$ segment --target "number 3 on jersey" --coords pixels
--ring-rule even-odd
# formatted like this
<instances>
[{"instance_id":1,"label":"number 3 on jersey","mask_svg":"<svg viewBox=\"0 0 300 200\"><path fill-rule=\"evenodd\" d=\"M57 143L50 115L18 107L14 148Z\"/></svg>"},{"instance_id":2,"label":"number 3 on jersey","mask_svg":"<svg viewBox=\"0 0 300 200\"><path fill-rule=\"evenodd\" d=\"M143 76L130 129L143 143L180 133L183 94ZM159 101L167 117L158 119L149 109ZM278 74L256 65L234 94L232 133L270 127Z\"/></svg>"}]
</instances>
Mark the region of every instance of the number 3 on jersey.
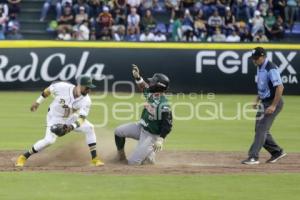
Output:
<instances>
[{"instance_id":1,"label":"number 3 on jersey","mask_svg":"<svg viewBox=\"0 0 300 200\"><path fill-rule=\"evenodd\" d=\"M61 104L63 109L64 109L64 113L63 117L65 118L69 117L70 113L70 108L65 104L65 100L64 99L60 99L60 102L59 103Z\"/></svg>"}]
</instances>

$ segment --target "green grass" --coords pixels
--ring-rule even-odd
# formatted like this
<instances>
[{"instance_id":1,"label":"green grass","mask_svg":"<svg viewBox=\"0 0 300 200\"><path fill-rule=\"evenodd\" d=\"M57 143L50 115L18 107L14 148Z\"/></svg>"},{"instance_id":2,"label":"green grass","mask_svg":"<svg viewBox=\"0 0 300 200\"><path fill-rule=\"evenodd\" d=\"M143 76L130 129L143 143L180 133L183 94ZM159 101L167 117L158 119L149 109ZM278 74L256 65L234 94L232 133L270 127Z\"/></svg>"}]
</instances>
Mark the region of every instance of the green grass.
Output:
<instances>
[{"instance_id":1,"label":"green grass","mask_svg":"<svg viewBox=\"0 0 300 200\"><path fill-rule=\"evenodd\" d=\"M299 186L300 174L254 175L211 175L189 176L128 176L94 175L69 174L53 173L0 173L0 199L10 200L19 199L57 200L61 199L68 200L80 200L84 199L95 200L103 199L116 200L131 200L135 199L152 200L197 200L201 199L210 200L262 200L269 199L276 200L289 199L287 200L299 199Z\"/></svg>"},{"instance_id":2,"label":"green grass","mask_svg":"<svg viewBox=\"0 0 300 200\"><path fill-rule=\"evenodd\" d=\"M254 121L245 119L238 111L244 104L253 100L253 96L249 95L216 95L214 99L210 99L205 95L200 95L191 97L180 95L170 97L170 101L173 105L177 105L173 111L175 116L173 131L167 139L166 148L174 150L193 150L216 151L247 151L254 135ZM5 104L1 104L0 122L1 126L0 139L0 149L21 149L28 148L31 144L44 135L45 123L47 108L51 100L47 100L36 113L30 113L29 108L32 102L36 99L39 94L38 92L1 92L0 97ZM136 95L129 100L119 100L110 95L103 99L96 99L92 101L95 103L100 103L102 106L93 106L90 113L89 120L95 124L100 124L106 120L107 124L105 128L108 130L109 134L113 134L113 129L123 123L131 121L138 121L143 103L142 95ZM284 109L275 122L272 128L272 132L276 140L289 152L300 152L300 136L299 132L300 128L299 119L300 108L298 105L300 101L300 96L285 96L285 105ZM113 118L113 106L120 102L133 104L134 110L123 113L114 113L119 117L132 117L125 121L117 120ZM196 113L202 117L212 117L206 112L217 113L213 120L204 120L198 119ZM224 120L219 117L222 114L227 117L232 117L237 116L235 120ZM179 117L186 117L193 112L194 114L192 118L187 120L178 120ZM217 107L198 105L205 102L214 103ZM103 105L107 105L108 118L105 114ZM100 129L95 129L99 135L103 134ZM129 109L129 107L124 105L118 108ZM180 103L188 104L192 107L185 105L180 105ZM99 94L94 94L93 97L99 96ZM255 112L249 115L254 116ZM129 95L127 94L118 94L121 95ZM221 106L223 110L220 110Z\"/></svg>"},{"instance_id":3,"label":"green grass","mask_svg":"<svg viewBox=\"0 0 300 200\"><path fill-rule=\"evenodd\" d=\"M205 175L147 176L126 175L128 176L88 174L23 172L0 172L0 199L7 200L20 199L29 200L46 200L61 199L80 200L84 199L135 200L141 199L146 200L197 200L201 199L206 200L244 200L285 199L294 200L299 199L299 190L300 174L272 174ZM173 150L235 151L242 151L246 152L253 138L254 121L243 118L232 120L223 120L218 117L213 120L199 120L195 116L187 120L179 120L175 118L173 131L167 139L166 149ZM33 142L44 136L46 113L50 100L46 101L36 113L29 113L29 107L39 94L38 92L0 92L1 103L0 122L1 126L0 137L0 150L23 150L31 146ZM208 100L206 96L197 95L190 98L186 96L172 97L170 102L174 105L181 103L190 104L192 108L185 106L177 106L174 111L174 115L178 117L186 116L191 112L197 112L201 116L208 116L208 112L213 113L217 110L210 106L199 106L198 103L215 102L218 108L223 103L223 111L225 116L234 116L237 112L237 106L253 101L253 96L247 95L217 95L213 100ZM284 109L273 126L272 132L279 143L289 152L300 152L300 128L299 117L300 109L299 105L300 96L286 96ZM113 107L119 100L110 95L104 99L97 99L93 101L108 106L108 116L104 116L104 107L93 105L89 118L95 125L107 120L104 133L102 128L96 128L97 135L106 134L113 134L113 129L124 122L113 118ZM126 121L137 121L140 114L140 105L144 102L140 95L135 95L133 99L123 101L134 105L137 115ZM78 136L61 138L54 146L62 145L68 140L78 139ZM132 115L133 111L126 111L118 117L127 117ZM219 110L216 116L220 116Z\"/></svg>"}]
</instances>

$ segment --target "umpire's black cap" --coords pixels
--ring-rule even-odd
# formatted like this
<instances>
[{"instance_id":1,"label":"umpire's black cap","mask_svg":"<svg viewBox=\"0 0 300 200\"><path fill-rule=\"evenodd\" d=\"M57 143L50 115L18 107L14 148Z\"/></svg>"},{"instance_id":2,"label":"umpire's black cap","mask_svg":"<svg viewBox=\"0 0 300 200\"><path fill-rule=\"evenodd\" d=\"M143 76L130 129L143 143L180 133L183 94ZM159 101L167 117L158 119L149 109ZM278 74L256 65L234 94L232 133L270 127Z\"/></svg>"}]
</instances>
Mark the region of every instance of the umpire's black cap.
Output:
<instances>
[{"instance_id":1,"label":"umpire's black cap","mask_svg":"<svg viewBox=\"0 0 300 200\"><path fill-rule=\"evenodd\" d=\"M266 52L264 48L260 47L257 47L253 49L252 53L251 58L255 60L262 56L266 56Z\"/></svg>"}]
</instances>

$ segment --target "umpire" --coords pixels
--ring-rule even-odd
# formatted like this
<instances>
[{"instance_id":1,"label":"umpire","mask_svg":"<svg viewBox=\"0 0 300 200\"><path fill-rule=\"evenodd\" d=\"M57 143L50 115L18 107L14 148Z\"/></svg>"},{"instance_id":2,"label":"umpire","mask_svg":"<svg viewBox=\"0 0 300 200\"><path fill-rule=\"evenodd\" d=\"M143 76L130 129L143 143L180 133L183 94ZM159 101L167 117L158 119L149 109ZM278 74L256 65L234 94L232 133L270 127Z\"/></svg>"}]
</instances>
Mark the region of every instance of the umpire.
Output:
<instances>
[{"instance_id":1,"label":"umpire","mask_svg":"<svg viewBox=\"0 0 300 200\"><path fill-rule=\"evenodd\" d=\"M252 52L252 57L253 62L257 67L257 84L258 94L255 101L254 107L259 109L256 116L255 131L255 135L254 140L249 150L248 154L249 158L241 162L244 164L251 165L255 164L259 164L259 153L262 147L263 147L271 154L271 158L266 163L273 163L277 162L281 158L287 155L280 146L276 143L271 134L270 129L276 117L282 109L283 105L282 94L284 89L280 75L277 66L266 58L266 51L261 47L256 47Z\"/></svg>"}]
</instances>

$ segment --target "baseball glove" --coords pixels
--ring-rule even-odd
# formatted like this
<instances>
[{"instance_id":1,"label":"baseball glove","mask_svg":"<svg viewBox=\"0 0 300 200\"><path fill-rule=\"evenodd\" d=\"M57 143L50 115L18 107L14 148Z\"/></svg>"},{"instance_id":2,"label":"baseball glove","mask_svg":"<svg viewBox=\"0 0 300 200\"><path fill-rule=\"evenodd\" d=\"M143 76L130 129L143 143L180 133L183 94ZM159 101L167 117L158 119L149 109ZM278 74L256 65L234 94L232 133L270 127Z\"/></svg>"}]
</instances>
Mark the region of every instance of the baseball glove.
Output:
<instances>
[{"instance_id":1,"label":"baseball glove","mask_svg":"<svg viewBox=\"0 0 300 200\"><path fill-rule=\"evenodd\" d=\"M51 132L52 132L58 136L59 137L61 137L73 130L73 129L72 125L62 124L55 124L50 127Z\"/></svg>"}]
</instances>

